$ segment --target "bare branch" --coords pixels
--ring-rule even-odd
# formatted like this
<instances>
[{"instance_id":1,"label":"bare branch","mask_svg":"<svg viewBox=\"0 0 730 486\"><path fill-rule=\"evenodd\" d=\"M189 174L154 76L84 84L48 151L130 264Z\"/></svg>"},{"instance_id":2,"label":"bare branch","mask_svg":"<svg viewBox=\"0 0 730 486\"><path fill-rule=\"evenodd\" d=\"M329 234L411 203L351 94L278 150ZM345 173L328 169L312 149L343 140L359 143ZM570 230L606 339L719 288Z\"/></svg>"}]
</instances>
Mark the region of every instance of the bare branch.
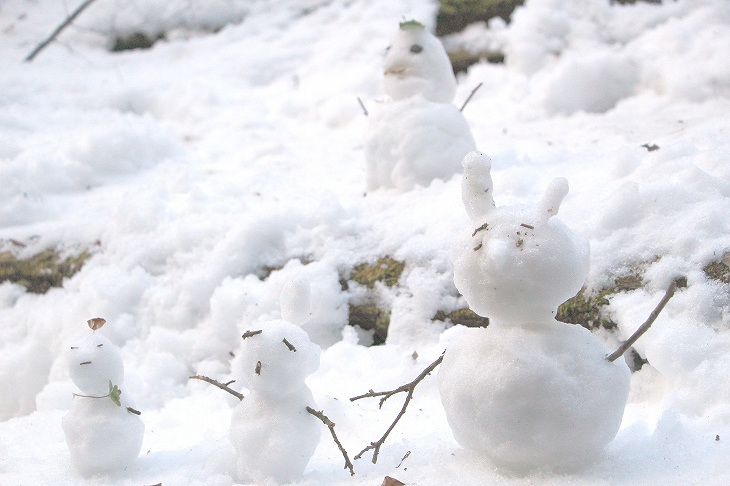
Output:
<instances>
[{"instance_id":1,"label":"bare branch","mask_svg":"<svg viewBox=\"0 0 730 486\"><path fill-rule=\"evenodd\" d=\"M208 377L201 375L195 375L188 378L195 379L203 381L213 385L231 394L240 400L244 400L244 395L228 387L234 380L224 384L217 381Z\"/></svg>"},{"instance_id":2,"label":"bare branch","mask_svg":"<svg viewBox=\"0 0 730 486\"><path fill-rule=\"evenodd\" d=\"M461 107L460 110L462 112L476 92L483 84L483 82L480 82L472 91Z\"/></svg>"},{"instance_id":3,"label":"bare branch","mask_svg":"<svg viewBox=\"0 0 730 486\"><path fill-rule=\"evenodd\" d=\"M610 362L614 361L625 353L651 326L657 318L665 306L672 297L678 287L686 287L686 279L682 278L678 278L671 282L664 296L651 313L648 318L619 348L606 358Z\"/></svg>"},{"instance_id":4,"label":"bare branch","mask_svg":"<svg viewBox=\"0 0 730 486\"><path fill-rule=\"evenodd\" d=\"M357 100L359 104L362 109L364 114L366 117L369 116L368 110L366 108L364 104L360 98L358 97L357 96Z\"/></svg>"},{"instance_id":5,"label":"bare branch","mask_svg":"<svg viewBox=\"0 0 730 486\"><path fill-rule=\"evenodd\" d=\"M377 442L372 442L353 458L356 460L360 459L367 450L374 450L373 455L372 462L376 464L380 449L383 444L398 422L405 413L408 405L412 398L416 386L438 366L442 362L445 351L432 363L417 376L414 380L391 391L375 392L371 389L368 393L351 398L350 401L355 401L363 398L374 397L382 397L378 408L382 408L383 403L389 398L394 395L401 392L407 392L406 398L400 411L393 422L382 437Z\"/></svg>"},{"instance_id":6,"label":"bare branch","mask_svg":"<svg viewBox=\"0 0 730 486\"><path fill-rule=\"evenodd\" d=\"M35 56L56 38L66 27L72 23L75 18L95 0L86 0L62 23L61 23L47 39L41 43L26 57L25 62L29 62L33 60Z\"/></svg>"},{"instance_id":7,"label":"bare branch","mask_svg":"<svg viewBox=\"0 0 730 486\"><path fill-rule=\"evenodd\" d=\"M323 411L316 411L307 405L306 410L311 414L323 422L329 429L334 441L343 455L345 460L345 469L349 469L351 476L355 475L353 463L352 464L346 451L339 440L336 434L334 429L335 425L327 416L323 414Z\"/></svg>"}]
</instances>

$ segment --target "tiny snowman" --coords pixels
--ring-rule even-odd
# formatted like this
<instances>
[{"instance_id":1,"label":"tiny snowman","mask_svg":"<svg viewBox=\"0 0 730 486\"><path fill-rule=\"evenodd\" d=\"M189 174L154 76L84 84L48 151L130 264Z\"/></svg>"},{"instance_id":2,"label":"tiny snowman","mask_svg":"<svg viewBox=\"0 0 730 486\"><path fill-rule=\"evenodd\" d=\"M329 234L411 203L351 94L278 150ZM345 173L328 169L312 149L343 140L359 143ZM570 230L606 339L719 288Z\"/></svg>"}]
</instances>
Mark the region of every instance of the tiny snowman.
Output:
<instances>
[{"instance_id":1,"label":"tiny snowman","mask_svg":"<svg viewBox=\"0 0 730 486\"><path fill-rule=\"evenodd\" d=\"M111 472L125 468L140 454L144 432L144 425L129 396L120 389L124 379L124 369L120 353L109 340L97 331L106 321L100 318L88 320L90 329L74 339L67 350L66 355L70 377L81 393L75 394L71 410L62 418L62 426L73 464L78 471L86 475Z\"/></svg>"},{"instance_id":2,"label":"tiny snowman","mask_svg":"<svg viewBox=\"0 0 730 486\"><path fill-rule=\"evenodd\" d=\"M558 306L580 290L589 270L589 245L554 217L568 190L567 179L554 179L536 207L494 207L489 158L474 151L464 158L462 199L475 229L457 240L452 253L455 284L475 312L490 319L489 328L468 329L447 348L439 374L439 387L442 403L455 438L462 447L487 455L497 465L520 472L538 468L573 469L597 459L619 429L628 395L630 372L623 360L608 362L608 351L598 338L581 326L557 322L554 317Z\"/></svg>"},{"instance_id":3,"label":"tiny snowman","mask_svg":"<svg viewBox=\"0 0 730 486\"><path fill-rule=\"evenodd\" d=\"M440 41L415 20L402 23L384 58L384 89L390 100L378 104L370 113L365 145L367 191L382 187L408 191L418 185L427 186L435 179L446 180L461 171L461 161L467 153L476 149L469 127L460 110L452 104L456 89L456 82L450 61Z\"/></svg>"},{"instance_id":4,"label":"tiny snowman","mask_svg":"<svg viewBox=\"0 0 730 486\"><path fill-rule=\"evenodd\" d=\"M280 302L282 319L266 322L255 330L244 333L242 360L245 378L250 392L233 411L229 436L237 452L239 477L262 483L270 480L280 484L290 483L301 477L320 440L321 423L307 411L307 407L315 407L313 396L304 379L320 367L320 347L310 341L308 335L300 326L310 318L310 297L309 285L305 280L292 281L283 289Z\"/></svg>"}]
</instances>

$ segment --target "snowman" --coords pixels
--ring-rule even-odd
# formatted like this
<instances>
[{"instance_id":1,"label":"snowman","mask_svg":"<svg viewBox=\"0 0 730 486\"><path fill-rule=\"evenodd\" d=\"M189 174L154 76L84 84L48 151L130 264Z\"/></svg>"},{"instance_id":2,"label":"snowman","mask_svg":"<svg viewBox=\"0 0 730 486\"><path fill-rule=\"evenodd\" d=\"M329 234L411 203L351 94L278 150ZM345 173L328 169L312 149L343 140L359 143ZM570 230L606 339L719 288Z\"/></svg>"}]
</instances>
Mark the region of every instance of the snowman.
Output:
<instances>
[{"instance_id":1,"label":"snowman","mask_svg":"<svg viewBox=\"0 0 730 486\"><path fill-rule=\"evenodd\" d=\"M77 470L83 474L105 473L126 468L140 453L144 432L144 425L128 394L120 389L124 379L124 369L120 353L111 342L97 331L105 323L104 319L96 318L88 321L90 329L75 338L66 351L66 356L70 377L81 393L75 394L70 412L63 417L62 426L73 464Z\"/></svg>"},{"instance_id":2,"label":"snowman","mask_svg":"<svg viewBox=\"0 0 730 486\"><path fill-rule=\"evenodd\" d=\"M367 191L382 187L408 191L418 185L427 186L435 179L447 180L461 170L460 162L467 153L476 149L469 127L460 110L452 104L456 89L456 82L450 61L440 41L415 20L402 23L384 58L384 89L390 100L378 104L370 113L365 145Z\"/></svg>"},{"instance_id":3,"label":"snowman","mask_svg":"<svg viewBox=\"0 0 730 486\"><path fill-rule=\"evenodd\" d=\"M597 338L582 326L557 322L554 317L558 306L580 290L589 270L589 245L554 217L568 190L567 181L561 177L553 181L536 207L494 207L489 159L481 153L473 152L465 156L462 199L475 228L456 242L452 254L455 284L475 312L490 319L489 328L466 329L447 349L438 377L441 399L455 438L462 447L485 454L497 465L518 471L527 471L542 467L564 469L579 467L598 458L619 429L628 395L630 372L623 360L608 362L608 350Z\"/></svg>"},{"instance_id":4,"label":"snowman","mask_svg":"<svg viewBox=\"0 0 730 486\"><path fill-rule=\"evenodd\" d=\"M280 299L282 319L264 323L255 329L244 333L242 360L245 378L250 392L235 409L232 415L229 437L237 452L237 470L242 479L251 480L259 484L272 480L279 484L289 483L301 477L320 440L321 423L306 409L315 407L313 396L304 379L319 368L320 348L309 340L308 335L300 326L309 319L310 297L309 284L304 280L296 280L286 285Z\"/></svg>"}]
</instances>

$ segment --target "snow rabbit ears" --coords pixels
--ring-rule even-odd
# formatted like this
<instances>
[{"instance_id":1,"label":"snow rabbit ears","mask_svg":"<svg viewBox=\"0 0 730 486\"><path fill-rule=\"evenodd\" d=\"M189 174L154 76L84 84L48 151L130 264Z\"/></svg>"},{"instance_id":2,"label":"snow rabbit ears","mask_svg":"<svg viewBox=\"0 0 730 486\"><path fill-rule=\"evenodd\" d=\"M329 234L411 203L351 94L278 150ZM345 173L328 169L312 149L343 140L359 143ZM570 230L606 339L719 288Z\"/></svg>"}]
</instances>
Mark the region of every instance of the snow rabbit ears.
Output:
<instances>
[{"instance_id":1,"label":"snow rabbit ears","mask_svg":"<svg viewBox=\"0 0 730 486\"><path fill-rule=\"evenodd\" d=\"M493 197L493 184L491 176L491 160L481 152L473 151L466 155L462 163L464 170L462 186L462 199L468 215L475 224L480 225L488 218L488 214L496 208ZM542 223L546 222L549 218L557 214L561 203L569 191L569 187L567 179L560 177L554 179L548 187L542 199L536 206L538 220Z\"/></svg>"}]
</instances>

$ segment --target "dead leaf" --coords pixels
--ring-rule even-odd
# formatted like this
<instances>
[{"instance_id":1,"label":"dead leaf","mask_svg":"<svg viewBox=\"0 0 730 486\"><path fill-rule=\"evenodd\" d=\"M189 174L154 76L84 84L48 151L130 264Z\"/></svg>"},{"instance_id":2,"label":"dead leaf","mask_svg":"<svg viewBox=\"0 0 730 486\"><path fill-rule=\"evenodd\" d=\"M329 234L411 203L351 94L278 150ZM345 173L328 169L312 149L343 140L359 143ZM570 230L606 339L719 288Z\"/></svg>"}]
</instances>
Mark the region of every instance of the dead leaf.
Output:
<instances>
[{"instance_id":1,"label":"dead leaf","mask_svg":"<svg viewBox=\"0 0 730 486\"><path fill-rule=\"evenodd\" d=\"M92 318L87 321L88 324L91 329L95 331L101 328L106 322L106 320L102 318Z\"/></svg>"},{"instance_id":2,"label":"dead leaf","mask_svg":"<svg viewBox=\"0 0 730 486\"><path fill-rule=\"evenodd\" d=\"M389 476L386 476L381 486L405 486L405 483L402 482Z\"/></svg>"}]
</instances>

